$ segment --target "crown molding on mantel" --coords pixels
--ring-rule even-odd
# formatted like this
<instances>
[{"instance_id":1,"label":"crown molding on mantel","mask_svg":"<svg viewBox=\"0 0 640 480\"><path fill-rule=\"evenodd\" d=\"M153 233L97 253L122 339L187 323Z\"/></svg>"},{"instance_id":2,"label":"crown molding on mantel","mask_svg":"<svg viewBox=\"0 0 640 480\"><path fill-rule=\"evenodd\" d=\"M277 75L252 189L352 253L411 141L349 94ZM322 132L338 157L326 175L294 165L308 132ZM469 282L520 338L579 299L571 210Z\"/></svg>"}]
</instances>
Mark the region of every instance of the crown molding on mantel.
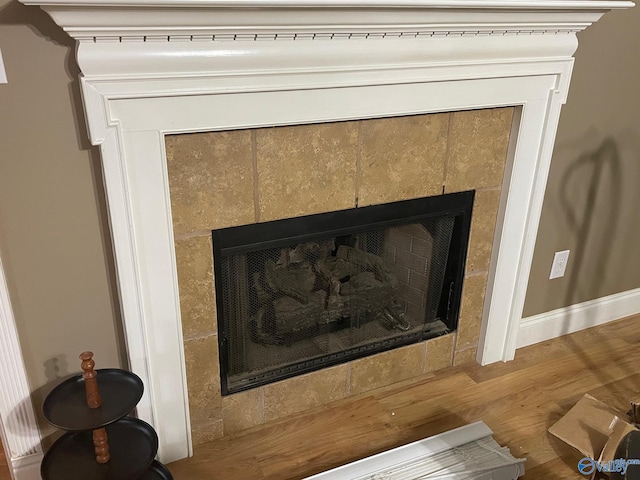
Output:
<instances>
[{"instance_id":1,"label":"crown molding on mantel","mask_svg":"<svg viewBox=\"0 0 640 480\"><path fill-rule=\"evenodd\" d=\"M41 6L71 36L83 42L117 39L123 41L158 40L299 39L337 36L342 37L383 36L450 35L558 34L583 30L611 9L632 7L631 1L557 0L495 0L489 1L465 0L256 0L21 0L24 4Z\"/></svg>"},{"instance_id":2,"label":"crown molding on mantel","mask_svg":"<svg viewBox=\"0 0 640 480\"><path fill-rule=\"evenodd\" d=\"M531 1L421 0L241 0L21 0L23 4L40 6L72 37L79 42L77 56L84 78L160 78L226 75L240 71L309 70L365 69L369 72L397 66L513 62L525 59L555 59L571 57L577 48L576 33L588 27L609 10L634 6L630 1L556 0Z\"/></svg>"}]
</instances>

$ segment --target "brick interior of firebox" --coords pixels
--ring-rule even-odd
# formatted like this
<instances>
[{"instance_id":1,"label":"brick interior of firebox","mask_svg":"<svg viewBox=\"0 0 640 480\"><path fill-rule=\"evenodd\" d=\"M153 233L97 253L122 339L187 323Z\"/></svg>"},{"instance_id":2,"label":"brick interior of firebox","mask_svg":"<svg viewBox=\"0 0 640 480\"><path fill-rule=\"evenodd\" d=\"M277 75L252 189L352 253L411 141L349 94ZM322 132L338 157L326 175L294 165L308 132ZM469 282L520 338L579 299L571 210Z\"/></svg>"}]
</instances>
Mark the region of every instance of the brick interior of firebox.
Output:
<instances>
[{"instance_id":1,"label":"brick interior of firebox","mask_svg":"<svg viewBox=\"0 0 640 480\"><path fill-rule=\"evenodd\" d=\"M365 120L167 136L166 145L172 211L193 441L197 444L343 398L446 367L475 360L495 226L514 108L491 109ZM319 213L467 190L476 189L476 194L458 330L454 333L232 395L221 397L218 355L211 235L212 229Z\"/></svg>"}]
</instances>

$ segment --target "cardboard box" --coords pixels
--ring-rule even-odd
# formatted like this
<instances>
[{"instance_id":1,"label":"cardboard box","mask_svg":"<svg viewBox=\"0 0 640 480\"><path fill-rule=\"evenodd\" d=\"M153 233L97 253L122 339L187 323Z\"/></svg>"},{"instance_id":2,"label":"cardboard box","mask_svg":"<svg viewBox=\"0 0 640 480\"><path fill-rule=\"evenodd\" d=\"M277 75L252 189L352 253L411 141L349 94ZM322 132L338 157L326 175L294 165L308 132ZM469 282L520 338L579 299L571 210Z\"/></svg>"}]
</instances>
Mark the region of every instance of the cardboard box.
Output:
<instances>
[{"instance_id":1,"label":"cardboard box","mask_svg":"<svg viewBox=\"0 0 640 480\"><path fill-rule=\"evenodd\" d=\"M625 415L620 414L604 403L587 394L585 394L568 413L547 430L553 435L574 448L586 457L603 462L609 462L615 459L615 452L618 445L624 436L632 430L637 430L635 426L625 419Z\"/></svg>"}]
</instances>

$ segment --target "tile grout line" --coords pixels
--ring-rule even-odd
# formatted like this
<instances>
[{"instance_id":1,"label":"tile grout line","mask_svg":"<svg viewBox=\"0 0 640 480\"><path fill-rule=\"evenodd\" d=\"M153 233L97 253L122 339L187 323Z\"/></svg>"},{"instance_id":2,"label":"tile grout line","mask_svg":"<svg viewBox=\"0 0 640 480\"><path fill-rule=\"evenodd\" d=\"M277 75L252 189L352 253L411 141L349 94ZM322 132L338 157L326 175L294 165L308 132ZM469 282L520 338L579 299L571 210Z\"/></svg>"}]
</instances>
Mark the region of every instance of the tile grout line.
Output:
<instances>
[{"instance_id":1,"label":"tile grout line","mask_svg":"<svg viewBox=\"0 0 640 480\"><path fill-rule=\"evenodd\" d=\"M450 365L453 366L455 365L455 359L456 349L458 341L458 336L459 326L458 324L458 328L454 333L454 337L452 341L452 345L450 357Z\"/></svg>"},{"instance_id":2,"label":"tile grout line","mask_svg":"<svg viewBox=\"0 0 640 480\"><path fill-rule=\"evenodd\" d=\"M266 423L265 402L266 404L265 397L265 390L264 385L258 388L260 388L260 424Z\"/></svg>"},{"instance_id":3,"label":"tile grout line","mask_svg":"<svg viewBox=\"0 0 640 480\"><path fill-rule=\"evenodd\" d=\"M453 121L453 113L449 111L448 116L449 116L447 130L447 142L446 146L445 157L443 166L442 187L442 194L446 194L446 181L447 179L450 156L451 134Z\"/></svg>"},{"instance_id":4,"label":"tile grout line","mask_svg":"<svg viewBox=\"0 0 640 480\"><path fill-rule=\"evenodd\" d=\"M252 129L251 132L252 154L253 174L254 206L254 214L255 222L260 222L260 201L259 180L258 176L257 141L257 133L255 129Z\"/></svg>"},{"instance_id":5,"label":"tile grout line","mask_svg":"<svg viewBox=\"0 0 640 480\"><path fill-rule=\"evenodd\" d=\"M362 136L362 122L360 119L357 124L358 148L356 158L355 186L355 193L354 206L357 208L359 204L359 192L362 175L362 170L361 166L362 162L362 148L363 143Z\"/></svg>"},{"instance_id":6,"label":"tile grout line","mask_svg":"<svg viewBox=\"0 0 640 480\"><path fill-rule=\"evenodd\" d=\"M346 374L345 396L345 398L350 397L351 395L350 387L351 371L351 362L347 363Z\"/></svg>"},{"instance_id":7,"label":"tile grout line","mask_svg":"<svg viewBox=\"0 0 640 480\"><path fill-rule=\"evenodd\" d=\"M177 235L174 234L174 241L188 240L189 239L201 237L207 237L211 236L211 230L208 230L204 231L200 231L185 233Z\"/></svg>"},{"instance_id":8,"label":"tile grout line","mask_svg":"<svg viewBox=\"0 0 640 480\"><path fill-rule=\"evenodd\" d=\"M481 187L480 187L473 189L477 192L484 192L497 191L501 191L502 185L501 183L495 186Z\"/></svg>"},{"instance_id":9,"label":"tile grout line","mask_svg":"<svg viewBox=\"0 0 640 480\"><path fill-rule=\"evenodd\" d=\"M209 331L209 332L197 334L182 337L185 343L189 341L204 339L208 338L212 336L217 336L218 331Z\"/></svg>"},{"instance_id":10,"label":"tile grout line","mask_svg":"<svg viewBox=\"0 0 640 480\"><path fill-rule=\"evenodd\" d=\"M471 271L467 272L465 271L463 279L469 278L476 277L484 275L488 275L488 270L477 270L475 271Z\"/></svg>"},{"instance_id":11,"label":"tile grout line","mask_svg":"<svg viewBox=\"0 0 640 480\"><path fill-rule=\"evenodd\" d=\"M422 357L422 363L421 374L426 374L427 364L427 348L428 350L427 340L423 340L424 349Z\"/></svg>"}]
</instances>

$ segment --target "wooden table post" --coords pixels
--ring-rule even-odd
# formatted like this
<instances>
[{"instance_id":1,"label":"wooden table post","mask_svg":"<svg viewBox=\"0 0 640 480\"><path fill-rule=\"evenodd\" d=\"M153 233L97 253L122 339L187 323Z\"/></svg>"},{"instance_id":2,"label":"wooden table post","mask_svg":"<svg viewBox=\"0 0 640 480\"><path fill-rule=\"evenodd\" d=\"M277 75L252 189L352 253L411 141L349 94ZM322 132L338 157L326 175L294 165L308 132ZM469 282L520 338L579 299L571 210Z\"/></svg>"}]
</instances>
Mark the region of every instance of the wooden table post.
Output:
<instances>
[{"instance_id":1,"label":"wooden table post","mask_svg":"<svg viewBox=\"0 0 640 480\"><path fill-rule=\"evenodd\" d=\"M102 404L102 402L96 378L97 374L94 369L95 365L93 358L93 352L88 351L82 353L79 357L82 361L81 366L85 383L86 397L89 408L99 408ZM93 430L93 440L96 457L96 462L103 464L108 462L110 458L107 433L105 428Z\"/></svg>"}]
</instances>

